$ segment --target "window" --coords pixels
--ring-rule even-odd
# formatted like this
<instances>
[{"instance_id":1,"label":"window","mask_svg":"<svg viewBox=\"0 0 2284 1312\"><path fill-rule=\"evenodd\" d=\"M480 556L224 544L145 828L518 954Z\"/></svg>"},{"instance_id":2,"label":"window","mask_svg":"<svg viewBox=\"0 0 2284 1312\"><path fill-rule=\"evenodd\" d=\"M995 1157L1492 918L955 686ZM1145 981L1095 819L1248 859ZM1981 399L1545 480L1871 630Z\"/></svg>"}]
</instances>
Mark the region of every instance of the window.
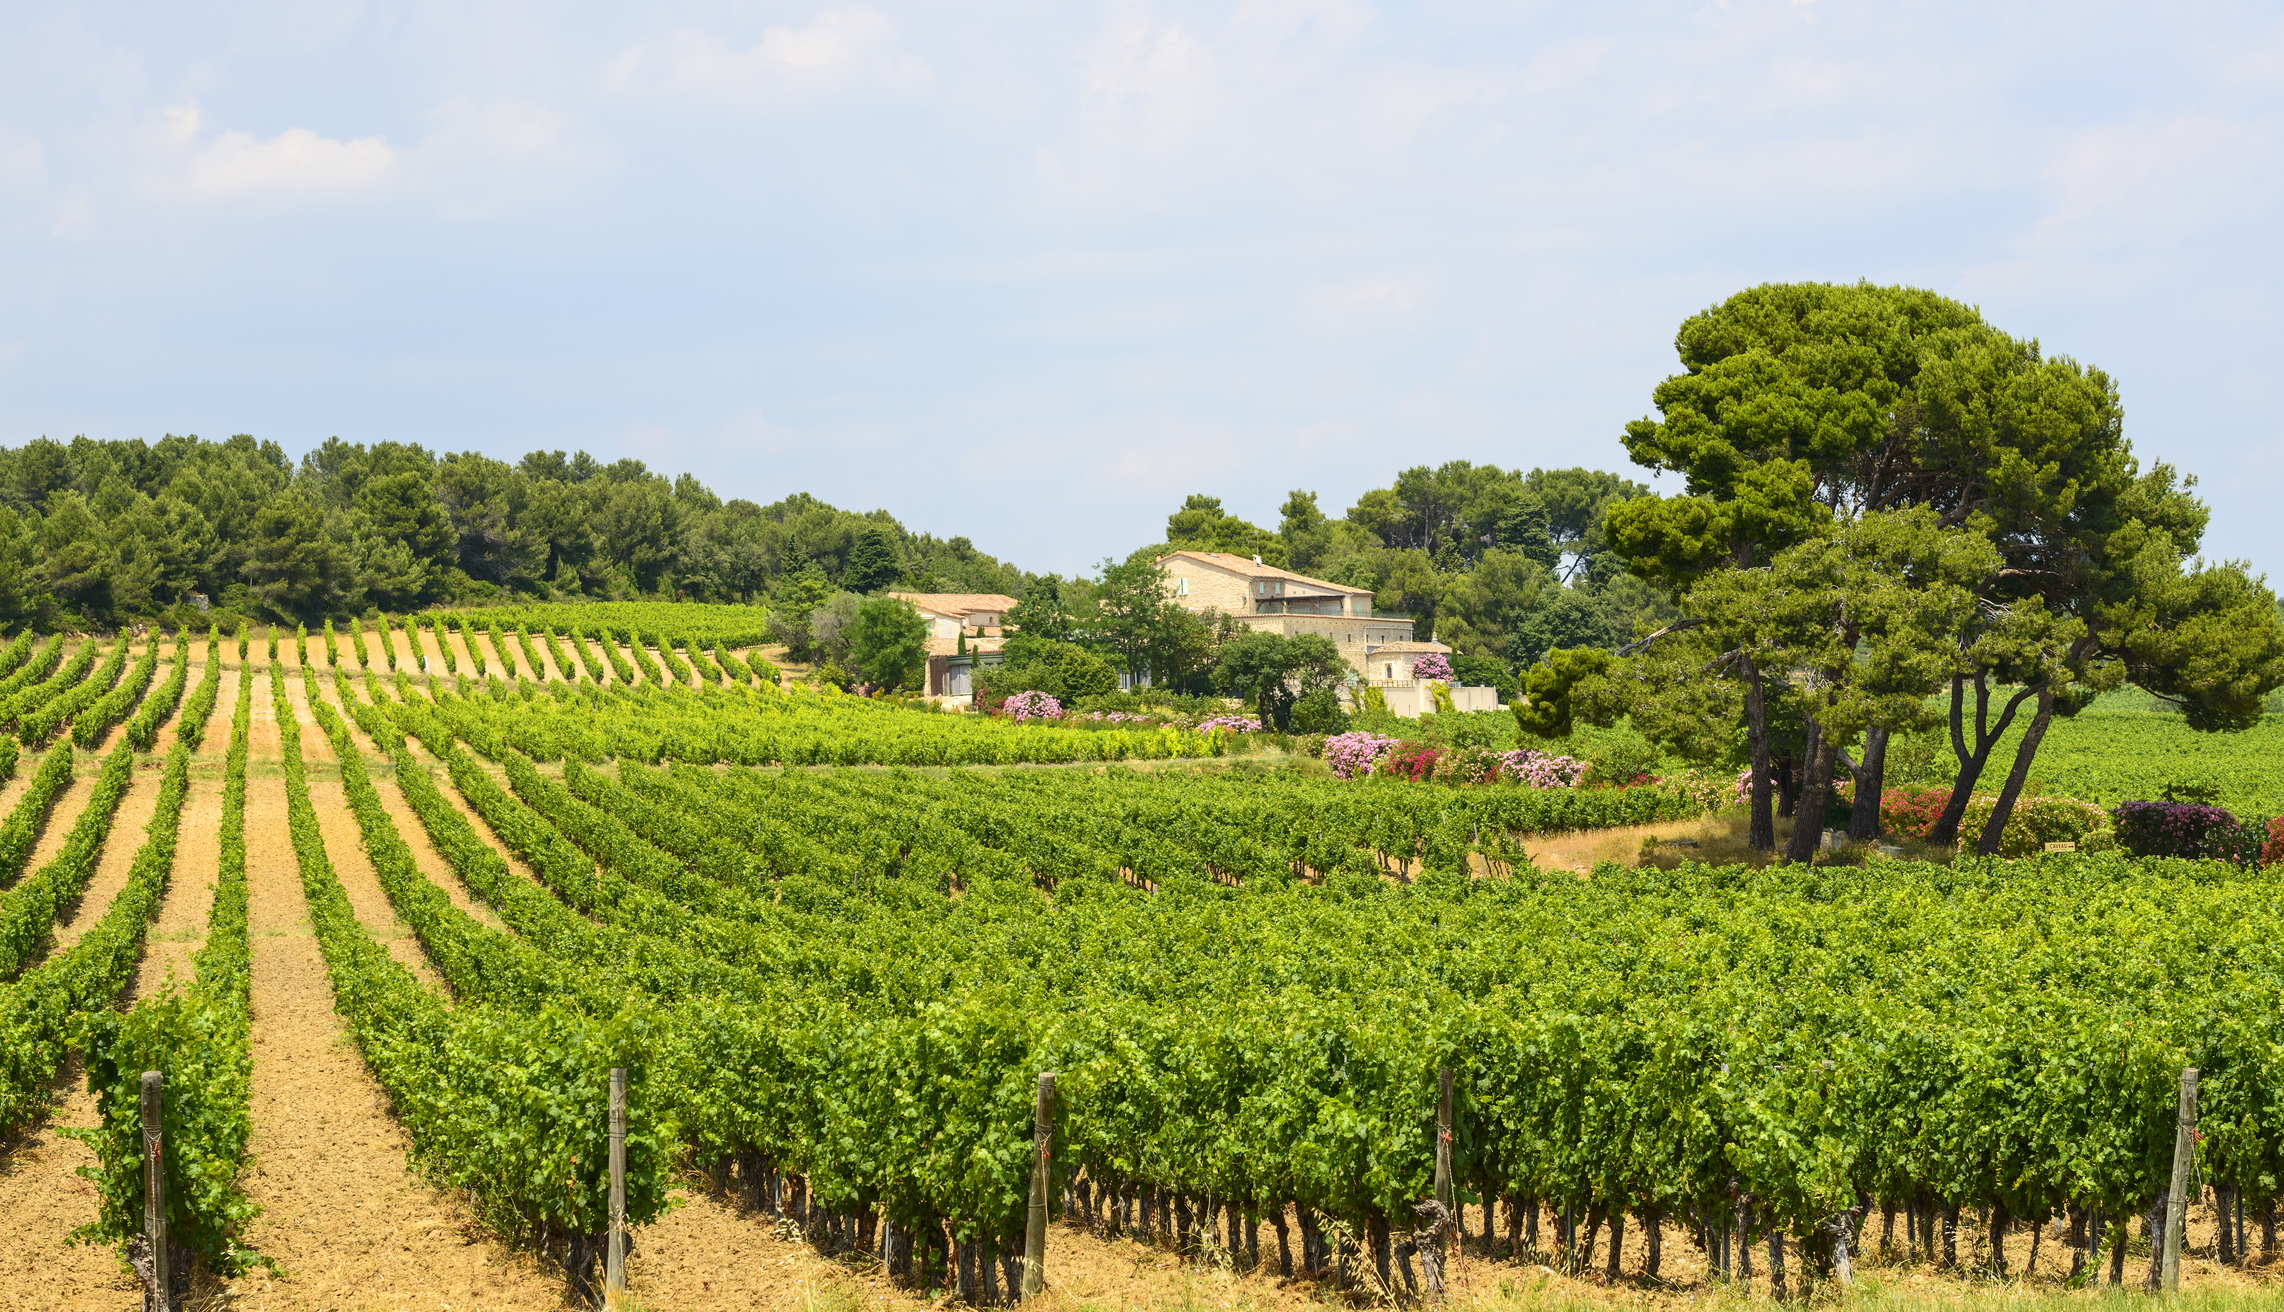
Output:
<instances>
[{"instance_id":1,"label":"window","mask_svg":"<svg viewBox=\"0 0 2284 1312\"><path fill-rule=\"evenodd\" d=\"M1176 579L1176 596L1185 596L1189 595L1189 581L1185 575Z\"/></svg>"}]
</instances>

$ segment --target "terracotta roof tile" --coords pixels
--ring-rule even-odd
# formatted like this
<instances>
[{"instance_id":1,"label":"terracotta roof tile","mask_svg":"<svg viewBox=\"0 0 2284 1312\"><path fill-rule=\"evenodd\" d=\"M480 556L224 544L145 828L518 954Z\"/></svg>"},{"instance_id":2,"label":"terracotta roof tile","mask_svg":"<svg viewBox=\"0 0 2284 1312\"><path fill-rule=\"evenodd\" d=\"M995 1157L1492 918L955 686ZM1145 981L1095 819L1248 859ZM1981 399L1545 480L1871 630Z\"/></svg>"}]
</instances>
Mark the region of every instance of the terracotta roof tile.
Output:
<instances>
[{"instance_id":1,"label":"terracotta roof tile","mask_svg":"<svg viewBox=\"0 0 2284 1312\"><path fill-rule=\"evenodd\" d=\"M1250 558L1229 553L1207 552L1182 549L1169 552L1161 561L1177 557L1189 557L1249 578L1287 580L1347 595L1371 595L1373 590L1342 585L1303 575L1277 567L1257 563Z\"/></svg>"}]
</instances>

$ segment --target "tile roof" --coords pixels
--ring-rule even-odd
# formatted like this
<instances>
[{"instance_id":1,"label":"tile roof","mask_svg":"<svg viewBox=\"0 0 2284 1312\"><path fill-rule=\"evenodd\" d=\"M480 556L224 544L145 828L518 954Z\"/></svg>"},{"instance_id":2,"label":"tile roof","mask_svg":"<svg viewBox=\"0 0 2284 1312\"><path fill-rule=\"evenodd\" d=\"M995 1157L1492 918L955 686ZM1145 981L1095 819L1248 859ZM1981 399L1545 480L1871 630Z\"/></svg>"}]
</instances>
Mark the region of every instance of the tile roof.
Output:
<instances>
[{"instance_id":1,"label":"tile roof","mask_svg":"<svg viewBox=\"0 0 2284 1312\"><path fill-rule=\"evenodd\" d=\"M1209 552L1182 549L1169 552L1161 561L1177 557L1188 557L1249 578L1293 581L1334 592L1352 595L1371 595L1373 590L1342 585L1298 574L1292 571L1255 562L1252 558L1229 553Z\"/></svg>"},{"instance_id":2,"label":"tile roof","mask_svg":"<svg viewBox=\"0 0 2284 1312\"><path fill-rule=\"evenodd\" d=\"M1014 598L999 594L966 594L889 592L888 596L909 602L921 609L944 615L961 616L977 611L1002 613L1012 610L1019 603Z\"/></svg>"}]
</instances>

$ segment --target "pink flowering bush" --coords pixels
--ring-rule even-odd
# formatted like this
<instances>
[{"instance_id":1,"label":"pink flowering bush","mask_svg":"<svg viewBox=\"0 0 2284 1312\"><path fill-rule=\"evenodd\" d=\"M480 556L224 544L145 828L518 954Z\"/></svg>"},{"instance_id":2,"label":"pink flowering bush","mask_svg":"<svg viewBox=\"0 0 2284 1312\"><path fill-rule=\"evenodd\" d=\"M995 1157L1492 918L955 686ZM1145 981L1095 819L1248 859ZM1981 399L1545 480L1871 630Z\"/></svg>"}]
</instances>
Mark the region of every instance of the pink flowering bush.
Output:
<instances>
[{"instance_id":1,"label":"pink flowering bush","mask_svg":"<svg viewBox=\"0 0 2284 1312\"><path fill-rule=\"evenodd\" d=\"M1259 732L1261 727L1257 720L1250 717L1235 715L1221 715L1201 722L1197 727L1200 733L1218 729L1239 733Z\"/></svg>"},{"instance_id":2,"label":"pink flowering bush","mask_svg":"<svg viewBox=\"0 0 2284 1312\"><path fill-rule=\"evenodd\" d=\"M1043 692L1034 690L1018 693L1007 698L1003 705L1004 712L1020 723L1032 720L1044 719L1048 720L1057 719L1062 715L1062 708L1058 700Z\"/></svg>"},{"instance_id":3,"label":"pink flowering bush","mask_svg":"<svg viewBox=\"0 0 2284 1312\"><path fill-rule=\"evenodd\" d=\"M1323 756L1338 779L1352 779L1371 774L1381 758L1398 745L1398 740L1390 736L1361 731L1329 736L1324 743Z\"/></svg>"},{"instance_id":4,"label":"pink flowering bush","mask_svg":"<svg viewBox=\"0 0 2284 1312\"><path fill-rule=\"evenodd\" d=\"M1428 653L1418 657L1412 662L1411 671L1414 679L1448 681L1456 677L1448 660L1442 653Z\"/></svg>"},{"instance_id":5,"label":"pink flowering bush","mask_svg":"<svg viewBox=\"0 0 2284 1312\"><path fill-rule=\"evenodd\" d=\"M1501 758L1498 777L1534 788L1561 788L1574 787L1587 770L1587 762L1568 756L1556 756L1533 749L1525 748L1505 753Z\"/></svg>"}]
</instances>

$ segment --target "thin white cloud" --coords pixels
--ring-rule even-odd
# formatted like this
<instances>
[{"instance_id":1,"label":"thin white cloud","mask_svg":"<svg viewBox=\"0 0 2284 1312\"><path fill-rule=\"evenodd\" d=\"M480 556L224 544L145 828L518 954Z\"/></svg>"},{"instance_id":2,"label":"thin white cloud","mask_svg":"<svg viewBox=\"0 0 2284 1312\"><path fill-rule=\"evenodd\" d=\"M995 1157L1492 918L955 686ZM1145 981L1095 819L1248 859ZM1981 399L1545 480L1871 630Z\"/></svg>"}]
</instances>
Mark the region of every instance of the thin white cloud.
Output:
<instances>
[{"instance_id":1,"label":"thin white cloud","mask_svg":"<svg viewBox=\"0 0 2284 1312\"><path fill-rule=\"evenodd\" d=\"M825 10L805 25L768 27L757 44L741 50L713 33L685 29L630 47L605 67L604 84L613 91L634 96L696 100L731 106L795 103L850 92L906 97L926 94L933 86L933 74L923 61L898 46L896 24L874 9L858 6Z\"/></svg>"},{"instance_id":2,"label":"thin white cloud","mask_svg":"<svg viewBox=\"0 0 2284 1312\"><path fill-rule=\"evenodd\" d=\"M180 180L191 194L207 199L258 198L331 199L371 192L389 182L399 169L398 152L378 135L352 139L329 138L307 128L291 128L265 139L243 131L225 131L201 146L197 141L202 123L196 105L166 110L164 139L187 152L181 163Z\"/></svg>"},{"instance_id":3,"label":"thin white cloud","mask_svg":"<svg viewBox=\"0 0 2284 1312\"><path fill-rule=\"evenodd\" d=\"M165 109L151 130L143 189L157 194L211 202L342 203L384 198L425 199L451 218L490 214L551 189L552 180L589 170L601 154L575 140L570 118L525 101L479 101L459 96L430 114L430 131L408 145L393 144L385 136L331 137L311 128L293 127L267 137L239 129L210 133L196 104Z\"/></svg>"}]
</instances>

